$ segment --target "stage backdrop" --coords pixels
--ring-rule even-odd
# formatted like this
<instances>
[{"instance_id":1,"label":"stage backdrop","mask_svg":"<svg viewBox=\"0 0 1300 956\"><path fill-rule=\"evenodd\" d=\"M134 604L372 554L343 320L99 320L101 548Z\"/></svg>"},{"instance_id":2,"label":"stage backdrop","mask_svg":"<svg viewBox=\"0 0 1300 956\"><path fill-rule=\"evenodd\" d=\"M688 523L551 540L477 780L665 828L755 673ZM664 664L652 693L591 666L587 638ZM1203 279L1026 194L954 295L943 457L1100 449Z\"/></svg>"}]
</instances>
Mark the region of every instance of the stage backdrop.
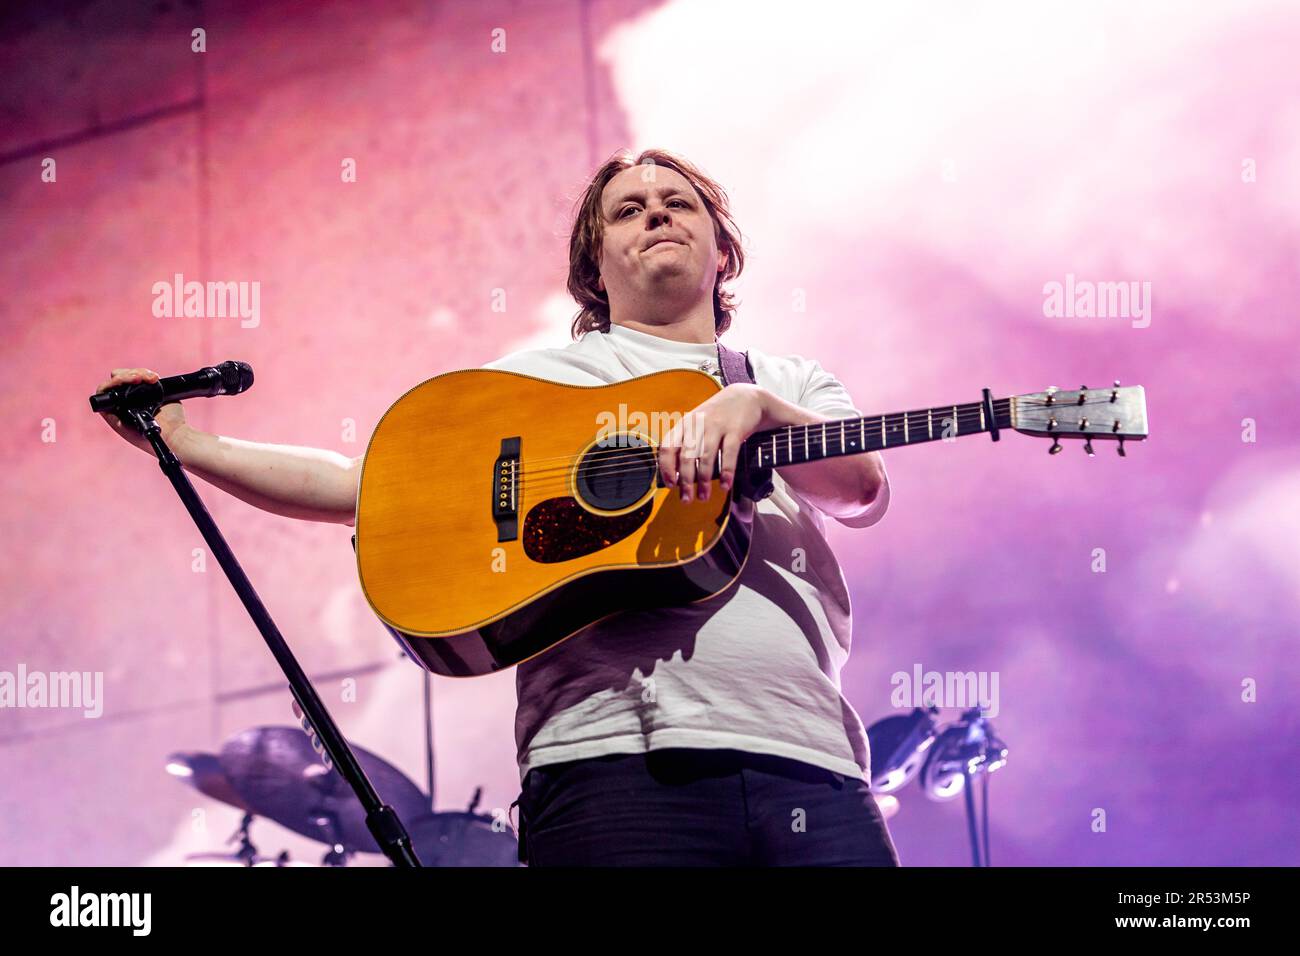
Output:
<instances>
[{"instance_id":1,"label":"stage backdrop","mask_svg":"<svg viewBox=\"0 0 1300 956\"><path fill-rule=\"evenodd\" d=\"M1296 864L1300 510L1296 308L1300 259L1300 14L1288 3L732 4L560 0L506 3L102 3L13 4L0 13L0 320L4 538L1 673L89 673L103 688L81 707L0 708L0 864L167 864L223 845L239 817L166 776L169 752L209 750L248 726L294 723L283 679L156 464L88 413L86 398L113 367L142 365L170 375L232 358L252 363L258 383L243 397L186 403L191 422L226 436L360 453L386 407L418 381L520 348L564 344L574 305L564 292L571 207L591 170L619 147L679 150L727 185L750 253L730 345L818 357L868 413L904 409L1114 380L1146 386L1152 437L1121 458L1101 443L1096 458L1013 434L887 452L893 506L877 527L833 533L855 602L854 652L843 676L847 695L867 723L909 709L915 673L984 677L1011 760L991 781L994 864ZM360 594L347 529L266 515L198 481L200 492L348 736L424 782L420 670L402 660ZM516 796L513 673L485 680L434 682L438 808L504 809ZM968 860L961 803L933 803L909 786L891 826L904 864L963 864ZM156 288L177 280L241 284L243 315L198 317L168 311ZM313 859L320 851L266 821L253 828L259 848Z\"/></svg>"}]
</instances>

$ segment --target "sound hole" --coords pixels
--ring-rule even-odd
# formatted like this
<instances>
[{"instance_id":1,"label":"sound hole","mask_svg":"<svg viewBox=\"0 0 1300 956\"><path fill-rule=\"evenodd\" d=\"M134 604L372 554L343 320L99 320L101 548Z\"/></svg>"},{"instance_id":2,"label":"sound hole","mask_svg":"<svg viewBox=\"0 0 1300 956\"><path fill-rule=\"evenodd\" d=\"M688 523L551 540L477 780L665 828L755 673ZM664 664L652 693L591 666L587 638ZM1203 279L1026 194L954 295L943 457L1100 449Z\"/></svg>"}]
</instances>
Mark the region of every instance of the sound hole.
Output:
<instances>
[{"instance_id":1,"label":"sound hole","mask_svg":"<svg viewBox=\"0 0 1300 956\"><path fill-rule=\"evenodd\" d=\"M653 449L642 439L634 435L618 434L604 439L590 448L579 463L576 479L577 494L587 505L595 509L611 511L627 508L641 500L652 487L657 469L657 459Z\"/></svg>"}]
</instances>

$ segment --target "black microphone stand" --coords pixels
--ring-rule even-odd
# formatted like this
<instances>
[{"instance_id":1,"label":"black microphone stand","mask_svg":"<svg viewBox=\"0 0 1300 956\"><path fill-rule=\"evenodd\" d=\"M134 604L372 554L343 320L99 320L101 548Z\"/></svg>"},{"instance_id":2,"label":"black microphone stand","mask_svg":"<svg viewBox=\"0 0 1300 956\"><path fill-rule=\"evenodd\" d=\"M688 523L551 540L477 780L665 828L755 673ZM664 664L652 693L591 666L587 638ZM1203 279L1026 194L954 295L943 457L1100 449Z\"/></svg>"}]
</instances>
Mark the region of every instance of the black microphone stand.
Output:
<instances>
[{"instance_id":1,"label":"black microphone stand","mask_svg":"<svg viewBox=\"0 0 1300 956\"><path fill-rule=\"evenodd\" d=\"M383 803L283 638L176 457L164 441L154 415L156 409L127 408L115 410L119 417L148 438L164 472L169 479L231 583L290 684L291 692L331 758L333 764L352 788L366 812L367 825L377 844L395 867L418 867L422 865L413 850L409 834L393 809Z\"/></svg>"},{"instance_id":2,"label":"black microphone stand","mask_svg":"<svg viewBox=\"0 0 1300 956\"><path fill-rule=\"evenodd\" d=\"M431 672L425 668L423 674L423 705L425 724L426 761L427 779L427 790L431 812L436 809L435 778L433 727Z\"/></svg>"}]
</instances>

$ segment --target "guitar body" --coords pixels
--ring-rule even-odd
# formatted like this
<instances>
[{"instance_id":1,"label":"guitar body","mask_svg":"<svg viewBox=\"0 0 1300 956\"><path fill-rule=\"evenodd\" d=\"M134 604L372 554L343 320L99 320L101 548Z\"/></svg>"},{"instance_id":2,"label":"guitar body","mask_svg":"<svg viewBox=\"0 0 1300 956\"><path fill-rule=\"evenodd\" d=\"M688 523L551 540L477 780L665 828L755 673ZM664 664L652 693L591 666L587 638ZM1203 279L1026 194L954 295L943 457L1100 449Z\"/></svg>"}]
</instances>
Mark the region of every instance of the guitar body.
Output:
<instances>
[{"instance_id":1,"label":"guitar body","mask_svg":"<svg viewBox=\"0 0 1300 956\"><path fill-rule=\"evenodd\" d=\"M622 611L686 604L713 596L731 585L741 572L749 551L752 510L734 510L715 480L709 501L682 502L676 490L659 487L656 447L671 427L721 388L710 376L691 370L666 371L600 387L569 386L510 372L468 369L434 377L406 393L380 420L363 462L354 535L361 586L371 606L415 660L434 673L452 676L486 675L524 662L605 617ZM957 437L987 434L996 442L1005 429L1052 439L1055 455L1063 438L1082 439L1090 457L1094 441L1140 442L1148 433L1144 388L1114 384L1113 388L1041 391L995 400L987 387L980 401L768 429L750 434L740 448L737 474L757 489L772 469Z\"/></svg>"},{"instance_id":2,"label":"guitar body","mask_svg":"<svg viewBox=\"0 0 1300 956\"><path fill-rule=\"evenodd\" d=\"M748 553L750 526L732 513L730 497L715 482L709 501L682 502L676 490L658 486L655 447L672 423L718 391L719 385L705 373L687 370L662 372L610 385L589 387L558 384L516 373L480 369L453 372L430 379L405 394L384 416L372 437L363 464L355 523L358 570L367 601L415 660L433 672L449 676L479 676L517 665L615 612L700 601L722 591L738 577Z\"/></svg>"}]
</instances>

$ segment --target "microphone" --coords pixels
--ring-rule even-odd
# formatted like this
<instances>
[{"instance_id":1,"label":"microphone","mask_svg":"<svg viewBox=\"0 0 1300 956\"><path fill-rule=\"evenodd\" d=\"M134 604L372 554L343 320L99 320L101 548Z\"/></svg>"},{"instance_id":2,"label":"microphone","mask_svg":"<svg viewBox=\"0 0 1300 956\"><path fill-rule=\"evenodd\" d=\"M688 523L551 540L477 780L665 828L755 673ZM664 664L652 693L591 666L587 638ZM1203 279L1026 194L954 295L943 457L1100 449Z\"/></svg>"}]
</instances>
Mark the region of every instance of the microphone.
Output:
<instances>
[{"instance_id":1,"label":"microphone","mask_svg":"<svg viewBox=\"0 0 1300 956\"><path fill-rule=\"evenodd\" d=\"M120 386L90 396L90 405L93 412L119 412L135 409L155 409L163 404L194 398L239 394L247 390L254 383L253 371L247 363L236 361L226 361L215 367L206 367L191 373L161 378L156 382L142 382Z\"/></svg>"}]
</instances>

